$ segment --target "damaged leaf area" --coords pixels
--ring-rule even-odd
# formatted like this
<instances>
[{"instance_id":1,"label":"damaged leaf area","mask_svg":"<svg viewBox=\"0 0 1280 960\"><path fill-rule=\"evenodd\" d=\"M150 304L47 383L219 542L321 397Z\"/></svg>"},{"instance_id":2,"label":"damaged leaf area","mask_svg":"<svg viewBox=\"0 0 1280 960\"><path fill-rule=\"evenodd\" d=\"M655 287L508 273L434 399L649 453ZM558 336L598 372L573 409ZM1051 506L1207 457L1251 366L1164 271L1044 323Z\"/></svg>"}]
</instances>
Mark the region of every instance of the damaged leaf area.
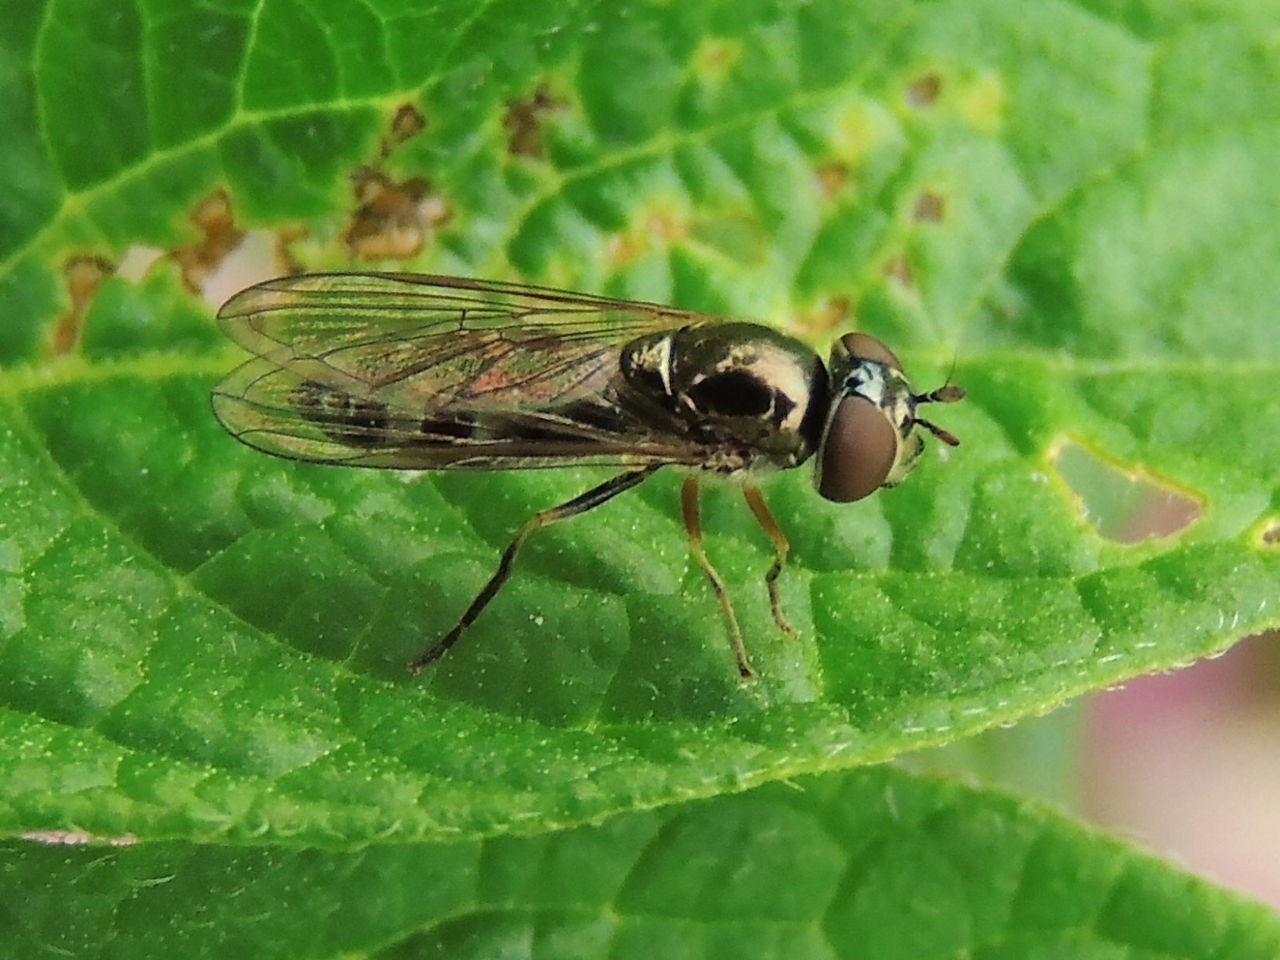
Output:
<instances>
[{"instance_id":1,"label":"damaged leaf area","mask_svg":"<svg viewBox=\"0 0 1280 960\"><path fill-rule=\"evenodd\" d=\"M191 292L198 293L203 289L211 273L216 270L223 260L241 245L245 234L235 223L230 201L225 190L218 190L199 202L192 214L191 221L203 234L199 241L174 251L173 256L180 269L184 283Z\"/></svg>"},{"instance_id":2,"label":"damaged leaf area","mask_svg":"<svg viewBox=\"0 0 1280 960\"><path fill-rule=\"evenodd\" d=\"M542 128L552 114L556 111L567 107L567 103L555 97L545 84L541 84L529 97L508 100L502 123L508 137L508 151L514 156L541 158L544 152Z\"/></svg>"},{"instance_id":3,"label":"damaged leaf area","mask_svg":"<svg viewBox=\"0 0 1280 960\"><path fill-rule=\"evenodd\" d=\"M1012 956L1274 957L1276 924L1246 904L996 793L857 768L1039 714L1081 694L1218 653L1241 637L1280 625L1280 432L1272 212L1280 206L1276 17L1238 4L1080 4L767 2L762 5L558 2L468 9L387 0L367 7L210 3L169 10L84 0L74 15L52 2L17 5L0 39L6 162L0 216L0 819L16 854L5 882L85 913L75 925L51 908L22 915L23 940L84 956L113 941L119 955L175 955L212 928L303 954L491 956L532 944L548 955L652 956L654 942L703 943L728 956L774 941L784 956ZM731 484L708 484L702 526L761 680L739 684L718 603L684 542L678 472L664 470L613 502L528 539L511 582L446 659L415 680L402 665L453 626L523 522L609 478L601 469L409 474L297 464L240 446L212 418L209 390L245 357L214 325L215 306L239 288L284 272L422 271L531 282L763 321L827 349L838 334L862 330L892 347L918 391L955 383L968 397L937 416L962 446L932 442L908 482L852 505L823 502L807 468L762 481L791 549L778 589L796 638L774 624L765 577L775 553ZM1154 527L1137 496L1148 484L1182 511ZM264 925L240 927L217 911L261 899ZM154 938L146 917L190 917ZM768 879L805 876L783 896Z\"/></svg>"},{"instance_id":4,"label":"damaged leaf area","mask_svg":"<svg viewBox=\"0 0 1280 960\"><path fill-rule=\"evenodd\" d=\"M1172 536L1193 523L1201 511L1196 499L1139 469L1126 469L1108 463L1080 444L1066 442L1051 456L1060 477L1079 499L1082 514L1104 538L1123 543L1138 543L1149 538Z\"/></svg>"},{"instance_id":5,"label":"damaged leaf area","mask_svg":"<svg viewBox=\"0 0 1280 960\"><path fill-rule=\"evenodd\" d=\"M79 346L87 312L104 279L114 271L113 265L104 259L86 256L77 256L69 259L64 268L64 277L69 305L66 311L53 322L48 334L48 352L55 357L73 353Z\"/></svg>"},{"instance_id":6,"label":"damaged leaf area","mask_svg":"<svg viewBox=\"0 0 1280 960\"><path fill-rule=\"evenodd\" d=\"M352 258L358 260L403 260L413 257L421 251L430 231L447 223L450 218L449 210L441 198L432 194L429 182L425 178L415 177L397 183L376 170L367 169L356 172L351 179L358 206L344 239Z\"/></svg>"},{"instance_id":7,"label":"damaged leaf area","mask_svg":"<svg viewBox=\"0 0 1280 960\"><path fill-rule=\"evenodd\" d=\"M401 145L420 134L426 128L426 118L415 108L407 103L397 110L391 122L389 133L382 141L376 165L359 168L350 178L356 205L343 239L352 259L368 261L406 260L420 253L432 232L450 222L451 213L443 198L432 191L430 182L423 176L411 176L399 181L385 171L393 162L395 153Z\"/></svg>"}]
</instances>

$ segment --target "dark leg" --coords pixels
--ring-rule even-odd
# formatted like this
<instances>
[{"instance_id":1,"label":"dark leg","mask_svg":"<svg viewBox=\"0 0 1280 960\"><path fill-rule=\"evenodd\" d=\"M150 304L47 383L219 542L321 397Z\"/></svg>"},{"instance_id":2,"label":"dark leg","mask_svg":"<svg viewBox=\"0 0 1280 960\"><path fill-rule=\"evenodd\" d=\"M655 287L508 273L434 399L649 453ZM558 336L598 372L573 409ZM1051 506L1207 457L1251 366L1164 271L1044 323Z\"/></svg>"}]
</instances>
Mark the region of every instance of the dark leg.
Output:
<instances>
[{"instance_id":1,"label":"dark leg","mask_svg":"<svg viewBox=\"0 0 1280 960\"><path fill-rule=\"evenodd\" d=\"M454 628L437 643L407 665L415 673L443 657L495 596L510 576L514 560L525 538L537 529L585 512L604 503L615 496L635 486L652 474L659 467L653 466L622 474L561 505L538 513L519 529L501 557L497 570L464 613Z\"/></svg>"},{"instance_id":2,"label":"dark leg","mask_svg":"<svg viewBox=\"0 0 1280 960\"><path fill-rule=\"evenodd\" d=\"M789 550L789 543L758 488L745 484L743 488L745 498L756 519L775 547L775 560L765 576L770 598L772 613L778 627L789 636L798 637L798 633L786 620L782 612L777 581L783 569Z\"/></svg>"},{"instance_id":3,"label":"dark leg","mask_svg":"<svg viewBox=\"0 0 1280 960\"><path fill-rule=\"evenodd\" d=\"M709 581L718 598L730 631L732 644L740 677L745 681L755 680L755 676L749 663L738 624L721 579L707 558L703 547L701 526L698 482L695 476L691 475L685 480L682 490L682 511L691 550Z\"/></svg>"}]
</instances>

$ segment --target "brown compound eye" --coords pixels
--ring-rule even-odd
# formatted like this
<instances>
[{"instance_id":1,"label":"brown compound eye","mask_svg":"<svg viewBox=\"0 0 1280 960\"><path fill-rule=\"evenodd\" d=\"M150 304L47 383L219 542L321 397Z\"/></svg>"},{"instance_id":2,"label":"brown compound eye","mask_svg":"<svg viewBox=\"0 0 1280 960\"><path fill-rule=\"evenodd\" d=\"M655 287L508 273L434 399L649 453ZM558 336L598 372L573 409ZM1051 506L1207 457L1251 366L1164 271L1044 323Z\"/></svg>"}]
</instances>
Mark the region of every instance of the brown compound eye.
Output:
<instances>
[{"instance_id":1,"label":"brown compound eye","mask_svg":"<svg viewBox=\"0 0 1280 960\"><path fill-rule=\"evenodd\" d=\"M904 369L895 354L880 341L876 338L864 333L850 333L841 337L840 342L852 357L876 361L900 372Z\"/></svg>"},{"instance_id":2,"label":"brown compound eye","mask_svg":"<svg viewBox=\"0 0 1280 960\"><path fill-rule=\"evenodd\" d=\"M837 502L850 502L864 498L881 487L894 466L900 440L897 432L879 408L867 399L854 395L841 400L831 420L823 440L820 454L818 484L819 493L826 499Z\"/></svg>"}]
</instances>

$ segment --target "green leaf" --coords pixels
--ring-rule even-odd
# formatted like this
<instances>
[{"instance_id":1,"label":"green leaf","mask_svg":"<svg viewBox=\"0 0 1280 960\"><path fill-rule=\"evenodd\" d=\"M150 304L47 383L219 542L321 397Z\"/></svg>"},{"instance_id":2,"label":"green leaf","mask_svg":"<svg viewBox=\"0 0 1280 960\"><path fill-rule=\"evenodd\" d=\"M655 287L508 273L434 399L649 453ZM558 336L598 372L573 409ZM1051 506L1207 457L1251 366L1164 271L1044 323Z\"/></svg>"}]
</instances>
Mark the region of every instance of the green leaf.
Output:
<instances>
[{"instance_id":1,"label":"green leaf","mask_svg":"<svg viewBox=\"0 0 1280 960\"><path fill-rule=\"evenodd\" d=\"M591 824L606 816L686 803L801 774L845 770L1046 711L1081 693L1218 652L1240 637L1280 624L1280 439L1274 270L1280 155L1275 13L1243 2L1160 4L814 2L422 5L270 2L122 7L101 0L50 1L8 9L0 50L5 189L0 190L0 754L0 830L71 830L172 842L157 857L210 857L198 843L387 848L383 852ZM731 485L707 490L703 524L762 681L738 684L718 605L683 543L676 476L657 475L631 494L530 540L513 581L430 677L409 679L402 665L454 625L519 524L608 476L594 471L408 476L279 462L235 444L211 418L207 392L238 360L178 265L214 256L192 214L209 196L225 196L237 231L259 229L294 268L425 270L547 283L768 320L821 344L851 326L884 338L926 390L951 375L970 397L936 415L965 445L944 458L934 445L909 483L852 507L821 502L804 470L767 480L765 490L793 545L781 592L799 640L776 630L762 581L773 555ZM1189 527L1131 544L1104 539L1056 463L1066 445L1186 496L1199 510ZM416 182L420 253L371 263L358 257L359 182L372 166L392 185ZM173 251L138 282L110 270L134 245ZM407 107L427 125L402 139L392 124Z\"/></svg>"},{"instance_id":2,"label":"green leaf","mask_svg":"<svg viewBox=\"0 0 1280 960\"><path fill-rule=\"evenodd\" d=\"M383 845L355 852L266 848L205 848L166 843L122 848L11 847L1 888L8 905L55 891L46 908L11 913L6 945L13 956L55 951L79 957L220 957L247 950L261 958L347 955L426 958L559 957L864 957L911 960L964 956L990 960L1073 958L1270 958L1280 949L1280 925L1271 913L1026 803L881 769L769 785L745 794L617 817L602 826L580 827L545 836L427 845Z\"/></svg>"}]
</instances>

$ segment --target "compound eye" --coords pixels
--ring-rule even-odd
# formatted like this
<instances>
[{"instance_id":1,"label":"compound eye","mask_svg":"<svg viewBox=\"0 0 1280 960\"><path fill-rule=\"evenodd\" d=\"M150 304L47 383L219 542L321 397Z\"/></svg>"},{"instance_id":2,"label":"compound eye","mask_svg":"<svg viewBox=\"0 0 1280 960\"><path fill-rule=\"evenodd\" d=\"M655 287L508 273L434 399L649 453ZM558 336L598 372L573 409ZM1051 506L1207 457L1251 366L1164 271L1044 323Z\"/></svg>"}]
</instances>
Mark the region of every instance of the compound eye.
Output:
<instances>
[{"instance_id":1,"label":"compound eye","mask_svg":"<svg viewBox=\"0 0 1280 960\"><path fill-rule=\"evenodd\" d=\"M896 460L899 442L898 434L881 410L871 402L861 396L848 396L841 400L824 436L819 461L818 490L824 498L837 502L852 502L866 497L881 487L892 469Z\"/></svg>"},{"instance_id":2,"label":"compound eye","mask_svg":"<svg viewBox=\"0 0 1280 960\"><path fill-rule=\"evenodd\" d=\"M900 372L904 369L895 354L878 339L864 333L849 333L840 338L840 342L852 357L876 361Z\"/></svg>"}]
</instances>

